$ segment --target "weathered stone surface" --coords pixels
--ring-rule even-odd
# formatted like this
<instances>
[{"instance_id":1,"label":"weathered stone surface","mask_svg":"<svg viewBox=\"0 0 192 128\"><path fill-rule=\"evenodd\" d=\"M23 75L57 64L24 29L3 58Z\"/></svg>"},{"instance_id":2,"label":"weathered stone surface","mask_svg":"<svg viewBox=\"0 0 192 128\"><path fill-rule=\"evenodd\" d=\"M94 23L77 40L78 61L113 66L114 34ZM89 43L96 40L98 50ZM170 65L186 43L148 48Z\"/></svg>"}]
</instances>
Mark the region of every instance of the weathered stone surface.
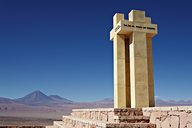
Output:
<instances>
[{"instance_id":1,"label":"weathered stone surface","mask_svg":"<svg viewBox=\"0 0 192 128\"><path fill-rule=\"evenodd\" d=\"M155 128L157 127L153 124L145 123L127 123L123 124L123 123L114 124L110 123L112 124L108 124L107 123L106 128Z\"/></svg>"},{"instance_id":2,"label":"weathered stone surface","mask_svg":"<svg viewBox=\"0 0 192 128\"><path fill-rule=\"evenodd\" d=\"M187 119L187 123L188 122L192 123L192 113L188 113Z\"/></svg>"},{"instance_id":3,"label":"weathered stone surface","mask_svg":"<svg viewBox=\"0 0 192 128\"><path fill-rule=\"evenodd\" d=\"M113 122L114 120L114 112L108 112L108 120L106 121L110 122Z\"/></svg>"},{"instance_id":4,"label":"weathered stone surface","mask_svg":"<svg viewBox=\"0 0 192 128\"><path fill-rule=\"evenodd\" d=\"M54 123L54 127L57 128L156 128L155 124L149 123L149 117L143 115L142 109L138 108L117 109L113 109L109 108L110 109L77 109L72 111L71 116L63 116L63 120L61 121L55 121Z\"/></svg>"},{"instance_id":5,"label":"weathered stone surface","mask_svg":"<svg viewBox=\"0 0 192 128\"><path fill-rule=\"evenodd\" d=\"M181 112L180 115L180 128L186 128L187 122L187 118L188 114L185 112Z\"/></svg>"},{"instance_id":6,"label":"weathered stone surface","mask_svg":"<svg viewBox=\"0 0 192 128\"><path fill-rule=\"evenodd\" d=\"M161 123L160 119L156 119L155 123L153 124L156 124L156 128L162 128L161 125L162 121Z\"/></svg>"},{"instance_id":7,"label":"weathered stone surface","mask_svg":"<svg viewBox=\"0 0 192 128\"><path fill-rule=\"evenodd\" d=\"M179 128L179 117L177 116L171 116L170 118L170 122L171 128Z\"/></svg>"},{"instance_id":8,"label":"weathered stone surface","mask_svg":"<svg viewBox=\"0 0 192 128\"><path fill-rule=\"evenodd\" d=\"M154 124L146 123L118 123L106 122L95 120L81 119L73 117L64 116L63 118L63 122L61 121L54 122L54 125L59 126L69 127L82 128L91 128L89 127L96 128L126 128L124 127L129 128L155 128L155 125Z\"/></svg>"},{"instance_id":9,"label":"weathered stone surface","mask_svg":"<svg viewBox=\"0 0 192 128\"><path fill-rule=\"evenodd\" d=\"M124 109L114 109L114 115L121 116L142 116L143 114L142 109L138 108L128 108Z\"/></svg>"},{"instance_id":10,"label":"weathered stone surface","mask_svg":"<svg viewBox=\"0 0 192 128\"><path fill-rule=\"evenodd\" d=\"M192 123L190 123L186 125L188 126L186 127L184 128L192 128Z\"/></svg>"},{"instance_id":11,"label":"weathered stone surface","mask_svg":"<svg viewBox=\"0 0 192 128\"><path fill-rule=\"evenodd\" d=\"M47 126L44 128L57 128L54 126Z\"/></svg>"},{"instance_id":12,"label":"weathered stone surface","mask_svg":"<svg viewBox=\"0 0 192 128\"><path fill-rule=\"evenodd\" d=\"M145 116L148 115L150 115L150 123L152 123L156 124L157 128L165 128L169 127L174 128L185 128L189 127L192 128L191 123L192 125L192 106L177 106L175 107L158 107L146 108L142 108L144 117Z\"/></svg>"},{"instance_id":13,"label":"weathered stone surface","mask_svg":"<svg viewBox=\"0 0 192 128\"><path fill-rule=\"evenodd\" d=\"M155 122L157 118L160 119L162 115L162 112L152 112L150 117L150 121L151 123L155 123Z\"/></svg>"},{"instance_id":14,"label":"weathered stone surface","mask_svg":"<svg viewBox=\"0 0 192 128\"><path fill-rule=\"evenodd\" d=\"M115 122L120 123L149 123L149 117L143 116L114 116L114 118Z\"/></svg>"},{"instance_id":15,"label":"weathered stone surface","mask_svg":"<svg viewBox=\"0 0 192 128\"><path fill-rule=\"evenodd\" d=\"M125 127L125 124L133 124L131 125L126 125L126 128L136 128L138 127L143 128L139 126L143 123L143 127L149 128L154 126L155 125L150 125L148 126L144 125L147 121L150 118L150 123L155 124L157 128L192 128L192 107L190 106L184 106L182 107L161 107L145 108L139 109L141 108L135 109L128 108L126 109L115 109L111 108L107 109L91 109L73 110L73 111L70 118L71 118L72 116L73 120L68 118L63 121L67 127L82 128L90 128L90 127L94 128L98 127L99 128L103 128L109 126L109 128L115 128ZM147 117L146 115L150 115L150 117L149 116Z\"/></svg>"},{"instance_id":16,"label":"weathered stone surface","mask_svg":"<svg viewBox=\"0 0 192 128\"><path fill-rule=\"evenodd\" d=\"M108 109L74 109L71 114L72 117L76 117L84 119L90 119L104 121L111 121L111 122L115 120L113 119L114 113L114 109L110 108Z\"/></svg>"},{"instance_id":17,"label":"weathered stone surface","mask_svg":"<svg viewBox=\"0 0 192 128\"><path fill-rule=\"evenodd\" d=\"M166 118L161 124L162 128L171 128L170 122L170 118Z\"/></svg>"}]
</instances>

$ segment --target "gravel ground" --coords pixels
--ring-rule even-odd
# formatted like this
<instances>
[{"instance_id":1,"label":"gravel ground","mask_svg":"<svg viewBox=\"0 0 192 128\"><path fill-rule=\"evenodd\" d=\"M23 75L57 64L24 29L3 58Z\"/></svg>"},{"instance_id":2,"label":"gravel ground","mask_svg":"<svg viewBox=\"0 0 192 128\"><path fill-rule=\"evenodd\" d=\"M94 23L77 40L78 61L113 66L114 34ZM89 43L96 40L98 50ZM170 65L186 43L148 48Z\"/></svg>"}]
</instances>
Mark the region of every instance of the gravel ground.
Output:
<instances>
[{"instance_id":1,"label":"gravel ground","mask_svg":"<svg viewBox=\"0 0 192 128\"><path fill-rule=\"evenodd\" d=\"M22 117L24 118L16 117L0 117L0 126L42 126L52 125L54 120L55 119L50 119L34 118L26 118ZM3 127L0 127L1 128Z\"/></svg>"}]
</instances>

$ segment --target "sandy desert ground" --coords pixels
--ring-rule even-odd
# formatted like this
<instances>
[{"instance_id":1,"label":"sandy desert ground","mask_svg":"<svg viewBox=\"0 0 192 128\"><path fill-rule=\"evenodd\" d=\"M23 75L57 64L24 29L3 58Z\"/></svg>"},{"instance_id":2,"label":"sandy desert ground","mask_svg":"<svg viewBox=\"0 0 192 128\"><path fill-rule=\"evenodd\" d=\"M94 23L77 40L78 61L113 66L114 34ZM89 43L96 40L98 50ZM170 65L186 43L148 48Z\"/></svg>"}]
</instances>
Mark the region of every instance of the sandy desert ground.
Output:
<instances>
[{"instance_id":1,"label":"sandy desert ground","mask_svg":"<svg viewBox=\"0 0 192 128\"><path fill-rule=\"evenodd\" d=\"M76 103L74 104L66 104L63 106L57 107L39 106L28 106L24 105L8 104L10 105L4 104L0 104L0 106L2 109L0 111L0 126L15 125L30 125L41 126L52 125L53 121L56 120L61 120L63 115L68 115L71 113L72 109L87 108L109 107L111 106L109 105L99 105L95 103Z\"/></svg>"}]
</instances>

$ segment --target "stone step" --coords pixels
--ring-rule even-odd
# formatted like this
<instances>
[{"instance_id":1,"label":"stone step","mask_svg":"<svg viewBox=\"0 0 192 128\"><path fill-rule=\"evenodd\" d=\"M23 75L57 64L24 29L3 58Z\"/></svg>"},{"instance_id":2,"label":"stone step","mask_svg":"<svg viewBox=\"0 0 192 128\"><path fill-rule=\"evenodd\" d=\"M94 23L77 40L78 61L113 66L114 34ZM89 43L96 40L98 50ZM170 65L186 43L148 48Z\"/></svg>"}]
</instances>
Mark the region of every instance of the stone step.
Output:
<instances>
[{"instance_id":1,"label":"stone step","mask_svg":"<svg viewBox=\"0 0 192 128\"><path fill-rule=\"evenodd\" d=\"M121 123L149 123L150 119L149 117L145 116L114 116L114 122Z\"/></svg>"},{"instance_id":2,"label":"stone step","mask_svg":"<svg viewBox=\"0 0 192 128\"><path fill-rule=\"evenodd\" d=\"M106 128L106 123L105 121L101 121L88 119L83 119L70 116L63 116L63 122L65 126L73 128L97 128L95 127L99 128L97 127L102 128Z\"/></svg>"},{"instance_id":3,"label":"stone step","mask_svg":"<svg viewBox=\"0 0 192 128\"><path fill-rule=\"evenodd\" d=\"M94 120L86 119L82 119L69 116L63 116L63 121L62 125L64 126L63 128L67 127L74 128L155 128L157 127L153 124L147 123L120 123L110 122Z\"/></svg>"},{"instance_id":4,"label":"stone step","mask_svg":"<svg viewBox=\"0 0 192 128\"><path fill-rule=\"evenodd\" d=\"M44 128L57 128L54 126L47 126Z\"/></svg>"},{"instance_id":5,"label":"stone step","mask_svg":"<svg viewBox=\"0 0 192 128\"><path fill-rule=\"evenodd\" d=\"M108 124L107 123L106 128L156 128L156 125L155 124L145 123L118 123L114 124L116 123L110 123L112 124Z\"/></svg>"},{"instance_id":6,"label":"stone step","mask_svg":"<svg viewBox=\"0 0 192 128\"><path fill-rule=\"evenodd\" d=\"M71 115L72 116L78 118L84 119L88 119L104 121L114 122L114 118L112 117L117 116L143 116L143 114L142 109L134 108L118 109L111 108L108 108L104 109L73 109Z\"/></svg>"},{"instance_id":7,"label":"stone step","mask_svg":"<svg viewBox=\"0 0 192 128\"><path fill-rule=\"evenodd\" d=\"M114 115L117 116L143 116L143 112L141 108L133 108L119 109L115 108L114 111Z\"/></svg>"},{"instance_id":8,"label":"stone step","mask_svg":"<svg viewBox=\"0 0 192 128\"><path fill-rule=\"evenodd\" d=\"M68 128L70 127L66 127L63 121L54 121L53 128Z\"/></svg>"},{"instance_id":9,"label":"stone step","mask_svg":"<svg viewBox=\"0 0 192 128\"><path fill-rule=\"evenodd\" d=\"M71 115L73 117L84 119L89 119L93 120L106 121L114 122L113 115L114 117L114 109L112 108L103 108L101 109L73 109Z\"/></svg>"}]
</instances>

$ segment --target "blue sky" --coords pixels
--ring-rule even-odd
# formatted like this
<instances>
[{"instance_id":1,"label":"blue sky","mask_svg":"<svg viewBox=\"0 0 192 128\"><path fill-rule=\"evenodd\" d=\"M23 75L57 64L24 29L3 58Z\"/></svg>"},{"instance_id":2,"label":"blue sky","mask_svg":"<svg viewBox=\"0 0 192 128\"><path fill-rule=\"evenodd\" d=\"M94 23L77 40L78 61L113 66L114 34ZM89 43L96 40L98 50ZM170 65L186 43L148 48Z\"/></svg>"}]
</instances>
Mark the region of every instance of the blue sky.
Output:
<instances>
[{"instance_id":1,"label":"blue sky","mask_svg":"<svg viewBox=\"0 0 192 128\"><path fill-rule=\"evenodd\" d=\"M192 99L192 67L192 41L191 34L192 24L191 1L160 0L158 1L150 0L146 1L120 0L54 0L16 0L1 0L0 3L0 97L17 98L35 90L40 90L47 94L57 94L70 99L80 101L90 101L113 97L113 67L112 44L109 40L109 33L112 27L112 16L117 12L128 14L129 10L136 9L145 10L147 16L152 17L152 22L158 24L159 29L159 33L153 40L153 54L154 64L155 86L155 95L165 99Z\"/></svg>"}]
</instances>

